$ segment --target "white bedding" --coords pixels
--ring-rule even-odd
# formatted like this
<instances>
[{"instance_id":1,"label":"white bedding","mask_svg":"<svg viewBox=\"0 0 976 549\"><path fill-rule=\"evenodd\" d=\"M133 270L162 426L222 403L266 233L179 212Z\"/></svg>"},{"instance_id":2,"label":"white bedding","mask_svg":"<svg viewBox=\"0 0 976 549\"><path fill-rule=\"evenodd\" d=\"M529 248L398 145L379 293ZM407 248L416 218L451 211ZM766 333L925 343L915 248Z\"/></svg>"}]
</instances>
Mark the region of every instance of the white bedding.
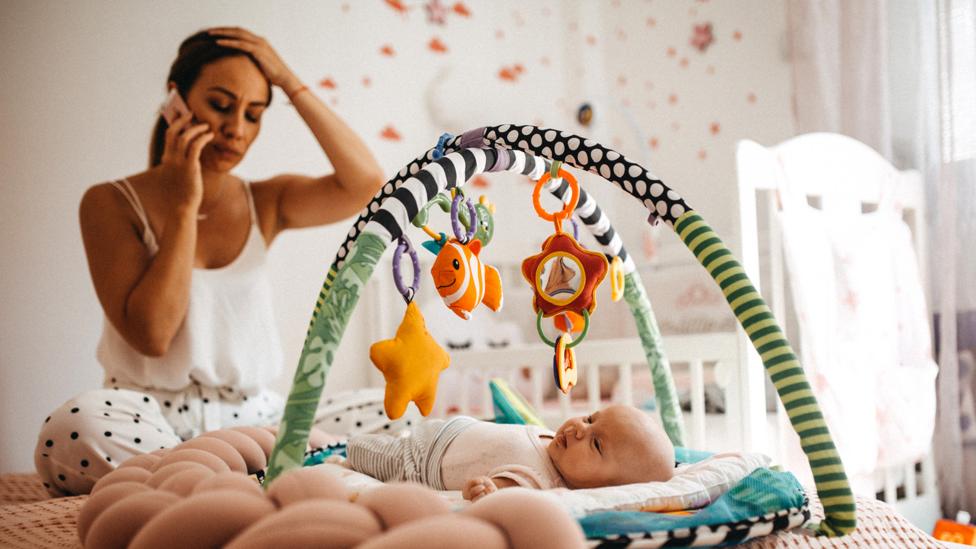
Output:
<instances>
[{"instance_id":1,"label":"white bedding","mask_svg":"<svg viewBox=\"0 0 976 549\"><path fill-rule=\"evenodd\" d=\"M771 458L761 454L726 453L715 455L698 463L682 465L676 469L674 477L666 482L654 482L590 489L573 490L562 488L545 491L546 495L576 517L612 510L665 512L704 507L716 499L756 469L768 466ZM334 457L320 465L341 478L354 497L365 491L382 484L379 480L345 467L342 458ZM456 509L468 504L457 490L440 492Z\"/></svg>"}]
</instances>

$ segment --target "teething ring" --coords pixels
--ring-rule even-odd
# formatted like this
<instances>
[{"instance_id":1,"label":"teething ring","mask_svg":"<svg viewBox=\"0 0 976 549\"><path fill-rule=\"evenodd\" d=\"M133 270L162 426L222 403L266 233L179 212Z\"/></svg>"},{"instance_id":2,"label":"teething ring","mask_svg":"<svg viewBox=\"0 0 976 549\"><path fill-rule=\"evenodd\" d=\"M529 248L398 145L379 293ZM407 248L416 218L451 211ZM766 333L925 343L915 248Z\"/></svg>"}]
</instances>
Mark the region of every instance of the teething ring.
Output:
<instances>
[{"instance_id":1,"label":"teething ring","mask_svg":"<svg viewBox=\"0 0 976 549\"><path fill-rule=\"evenodd\" d=\"M611 297L613 302L617 302L624 296L625 282L625 276L623 267L623 263L619 256L615 256L610 264Z\"/></svg>"},{"instance_id":2,"label":"teething ring","mask_svg":"<svg viewBox=\"0 0 976 549\"><path fill-rule=\"evenodd\" d=\"M464 197L463 193L457 193L452 202L451 207L451 221L453 230L459 242L466 243L473 239L477 229L477 224L475 221L478 219L477 212L472 202ZM469 214L470 226L466 232L460 219L458 206L463 200L467 208Z\"/></svg>"},{"instance_id":3,"label":"teething ring","mask_svg":"<svg viewBox=\"0 0 976 549\"><path fill-rule=\"evenodd\" d=\"M583 341L587 334L590 323L589 316L589 312L586 308L582 310L582 315L584 322L584 326L578 338L574 340L571 338L568 344L569 348L574 347ZM537 313L537 331L540 338L546 345L554 347L558 344L550 339L544 334L542 323L543 313L541 309ZM565 333L562 335L570 335Z\"/></svg>"},{"instance_id":4,"label":"teething ring","mask_svg":"<svg viewBox=\"0 0 976 549\"><path fill-rule=\"evenodd\" d=\"M564 169L560 168L557 175L567 181L571 190L571 197L569 202L564 204L562 210L552 214L544 210L540 201L540 192L545 185L551 178L550 172L545 173L537 182L533 190L533 205L538 216L547 221L552 221L557 223L563 219L571 218L579 200L580 192L578 183L574 176Z\"/></svg>"},{"instance_id":5,"label":"teething ring","mask_svg":"<svg viewBox=\"0 0 976 549\"><path fill-rule=\"evenodd\" d=\"M420 265L419 259L408 238L404 234L399 237L397 246L394 253L393 262L393 277L396 288L401 295L408 304L412 301L419 287ZM401 259L404 251L408 252L410 257L413 269L413 279L412 283L409 287L404 284L401 273Z\"/></svg>"},{"instance_id":6,"label":"teething ring","mask_svg":"<svg viewBox=\"0 0 976 549\"><path fill-rule=\"evenodd\" d=\"M571 348L575 343L572 339L571 335L567 333L562 333L558 339L555 346L555 353L553 363L556 386L565 394L569 393L570 389L576 385L578 381L578 370L576 366L575 351Z\"/></svg>"}]
</instances>

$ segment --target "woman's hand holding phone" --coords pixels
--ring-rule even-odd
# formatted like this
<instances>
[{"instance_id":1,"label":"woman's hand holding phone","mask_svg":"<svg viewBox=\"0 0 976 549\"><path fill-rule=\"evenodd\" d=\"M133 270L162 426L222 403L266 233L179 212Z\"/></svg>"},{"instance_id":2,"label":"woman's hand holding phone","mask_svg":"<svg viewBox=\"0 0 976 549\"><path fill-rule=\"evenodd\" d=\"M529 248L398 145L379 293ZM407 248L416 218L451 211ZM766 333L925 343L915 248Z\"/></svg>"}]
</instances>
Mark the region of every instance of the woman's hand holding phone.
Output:
<instances>
[{"instance_id":1,"label":"woman's hand holding phone","mask_svg":"<svg viewBox=\"0 0 976 549\"><path fill-rule=\"evenodd\" d=\"M202 200L203 190L200 156L203 147L215 137L207 124L192 124L193 117L188 108L175 109L175 116L170 123L165 135L165 144L161 162L164 180L170 183L167 190L173 194L173 203L179 207L189 208L195 216ZM167 112L165 106L163 112Z\"/></svg>"}]
</instances>

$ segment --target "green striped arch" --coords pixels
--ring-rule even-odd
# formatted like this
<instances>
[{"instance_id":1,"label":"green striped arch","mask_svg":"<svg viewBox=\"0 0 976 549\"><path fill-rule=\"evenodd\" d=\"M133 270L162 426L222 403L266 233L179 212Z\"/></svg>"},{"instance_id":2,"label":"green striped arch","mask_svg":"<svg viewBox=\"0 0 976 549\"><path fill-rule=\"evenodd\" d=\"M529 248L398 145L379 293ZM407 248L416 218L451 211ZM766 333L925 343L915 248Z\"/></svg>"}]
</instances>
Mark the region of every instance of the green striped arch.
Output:
<instances>
[{"instance_id":1,"label":"green striped arch","mask_svg":"<svg viewBox=\"0 0 976 549\"><path fill-rule=\"evenodd\" d=\"M737 319L754 345L788 415L790 422L800 439L802 448L811 466L817 491L825 512L825 520L817 526L817 532L830 536L840 536L851 532L856 527L856 512L855 503L844 468L818 404L799 362L768 306L750 281L743 268L717 235L694 210L688 210L674 222L674 230L719 286Z\"/></svg>"}]
</instances>

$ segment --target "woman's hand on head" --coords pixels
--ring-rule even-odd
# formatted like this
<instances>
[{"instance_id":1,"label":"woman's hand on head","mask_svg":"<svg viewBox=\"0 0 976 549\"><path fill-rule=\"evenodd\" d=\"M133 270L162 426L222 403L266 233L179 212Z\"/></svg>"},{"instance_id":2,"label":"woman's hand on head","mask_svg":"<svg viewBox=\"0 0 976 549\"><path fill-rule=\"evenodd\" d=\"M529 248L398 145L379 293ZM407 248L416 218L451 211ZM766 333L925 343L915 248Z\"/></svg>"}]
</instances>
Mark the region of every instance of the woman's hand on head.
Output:
<instances>
[{"instance_id":1,"label":"woman's hand on head","mask_svg":"<svg viewBox=\"0 0 976 549\"><path fill-rule=\"evenodd\" d=\"M255 59L261 71L272 84L281 88L287 93L294 91L287 87L297 79L294 74L266 39L239 27L216 27L207 30L210 34L219 37L216 41L219 45L240 50L249 54Z\"/></svg>"},{"instance_id":2,"label":"woman's hand on head","mask_svg":"<svg viewBox=\"0 0 976 549\"><path fill-rule=\"evenodd\" d=\"M161 160L164 180L168 183L167 190L173 194L173 204L196 209L202 200L203 190L200 156L204 146L214 138L214 133L207 124L192 124L192 115L180 113L166 131L164 151Z\"/></svg>"}]
</instances>

